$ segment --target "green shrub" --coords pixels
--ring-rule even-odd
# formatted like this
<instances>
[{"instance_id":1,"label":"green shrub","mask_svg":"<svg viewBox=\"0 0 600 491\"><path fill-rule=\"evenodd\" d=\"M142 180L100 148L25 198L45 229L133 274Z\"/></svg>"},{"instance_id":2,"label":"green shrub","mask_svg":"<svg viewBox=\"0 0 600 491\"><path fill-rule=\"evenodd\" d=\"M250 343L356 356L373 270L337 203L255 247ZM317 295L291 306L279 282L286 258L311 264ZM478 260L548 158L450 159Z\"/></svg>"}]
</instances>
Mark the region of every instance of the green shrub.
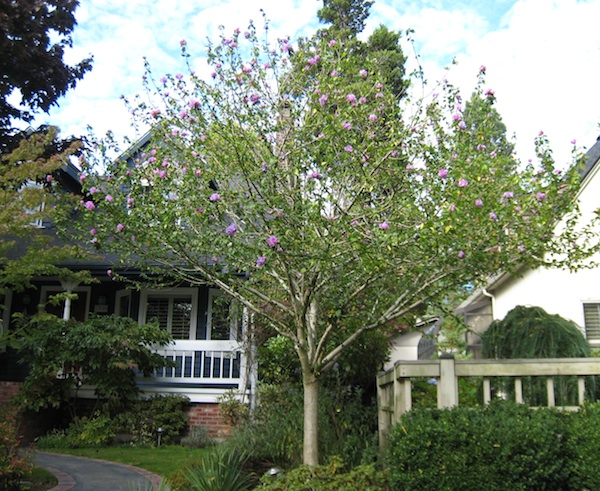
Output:
<instances>
[{"instance_id":1,"label":"green shrub","mask_svg":"<svg viewBox=\"0 0 600 491\"><path fill-rule=\"evenodd\" d=\"M533 410L521 405L497 402L486 407L478 408L459 407L445 410L414 410L406 414L390 434L389 456L392 490L479 490L483 487L487 490L538 490L583 489L569 487L577 471L573 464L578 461L577 448L568 443L574 418L585 419L585 415L565 413L549 409Z\"/></svg>"},{"instance_id":2,"label":"green shrub","mask_svg":"<svg viewBox=\"0 0 600 491\"><path fill-rule=\"evenodd\" d=\"M166 395L164 396L156 396L149 399L142 399L134 401L127 410L116 417L117 425L117 432L131 434L133 438L134 443L142 445L155 445L157 441L157 429L162 428L161 443L168 444L178 441L187 425L187 417L184 410L189 402L187 397L175 395Z\"/></svg>"},{"instance_id":3,"label":"green shrub","mask_svg":"<svg viewBox=\"0 0 600 491\"><path fill-rule=\"evenodd\" d=\"M13 416L9 414L3 408L0 411L0 489L5 490L18 490L20 481L24 476L30 472L31 468L30 456L27 452L23 452L19 447L20 443L17 433L17 427Z\"/></svg>"},{"instance_id":4,"label":"green shrub","mask_svg":"<svg viewBox=\"0 0 600 491\"><path fill-rule=\"evenodd\" d=\"M75 419L66 430L55 429L46 435L37 440L38 446L43 449L87 448L94 447L101 447L109 445L112 441L115 435L115 425L112 419L105 415L96 414L93 418L84 417Z\"/></svg>"},{"instance_id":5,"label":"green shrub","mask_svg":"<svg viewBox=\"0 0 600 491\"><path fill-rule=\"evenodd\" d=\"M258 489L266 491L311 491L315 490L324 491L382 491L389 490L389 481L388 472L377 468L374 463L362 465L349 469L339 457L333 457L328 464L314 467L301 466L274 476L265 474L261 479Z\"/></svg>"}]
</instances>

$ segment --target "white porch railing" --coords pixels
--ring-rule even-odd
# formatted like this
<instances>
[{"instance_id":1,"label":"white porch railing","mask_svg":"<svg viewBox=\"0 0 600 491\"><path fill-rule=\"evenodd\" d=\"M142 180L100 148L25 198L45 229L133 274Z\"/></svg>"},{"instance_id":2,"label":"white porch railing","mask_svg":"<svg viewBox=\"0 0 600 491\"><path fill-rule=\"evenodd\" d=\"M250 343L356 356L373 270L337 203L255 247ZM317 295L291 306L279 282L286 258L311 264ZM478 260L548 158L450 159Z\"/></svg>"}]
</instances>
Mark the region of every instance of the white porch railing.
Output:
<instances>
[{"instance_id":1,"label":"white porch railing","mask_svg":"<svg viewBox=\"0 0 600 491\"><path fill-rule=\"evenodd\" d=\"M436 379L437 385L437 408L453 407L459 404L458 385L458 377L481 377L483 386L483 401L486 405L492 400L491 377L511 377L514 381L515 397L516 403L523 403L522 377L545 377L548 406L555 406L554 376L577 376L578 405L584 404L585 395L585 376L600 376L600 359L596 358L495 360L454 360L451 356L437 360L397 362L393 368L379 374L377 378L379 438L381 446L385 446L387 435L392 425L398 423L402 415L412 408L412 378L423 377ZM575 409L576 406L564 409Z\"/></svg>"},{"instance_id":2,"label":"white porch railing","mask_svg":"<svg viewBox=\"0 0 600 491\"><path fill-rule=\"evenodd\" d=\"M178 340L166 348L157 349L156 352L174 362L174 366L157 370L149 377L140 376L137 383L144 392L169 393L180 393L188 396L194 402L214 402L218 396L227 390L232 389L236 390L245 389L247 376L246 359L242 352L242 348L237 341L209 341L205 340L183 341Z\"/></svg>"}]
</instances>

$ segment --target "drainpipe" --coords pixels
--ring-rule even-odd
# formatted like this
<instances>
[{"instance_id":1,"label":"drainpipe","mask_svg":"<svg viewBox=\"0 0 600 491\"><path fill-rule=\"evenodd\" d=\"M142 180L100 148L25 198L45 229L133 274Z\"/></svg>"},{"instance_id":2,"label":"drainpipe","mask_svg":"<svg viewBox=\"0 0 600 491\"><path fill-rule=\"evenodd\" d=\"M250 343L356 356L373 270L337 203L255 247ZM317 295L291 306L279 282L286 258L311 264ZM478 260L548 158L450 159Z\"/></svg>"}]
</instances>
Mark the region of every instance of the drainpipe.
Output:
<instances>
[{"instance_id":1,"label":"drainpipe","mask_svg":"<svg viewBox=\"0 0 600 491\"><path fill-rule=\"evenodd\" d=\"M492 322L495 318L495 296L487 291L486 288L482 288L482 293L486 296L491 299L492 315Z\"/></svg>"}]
</instances>

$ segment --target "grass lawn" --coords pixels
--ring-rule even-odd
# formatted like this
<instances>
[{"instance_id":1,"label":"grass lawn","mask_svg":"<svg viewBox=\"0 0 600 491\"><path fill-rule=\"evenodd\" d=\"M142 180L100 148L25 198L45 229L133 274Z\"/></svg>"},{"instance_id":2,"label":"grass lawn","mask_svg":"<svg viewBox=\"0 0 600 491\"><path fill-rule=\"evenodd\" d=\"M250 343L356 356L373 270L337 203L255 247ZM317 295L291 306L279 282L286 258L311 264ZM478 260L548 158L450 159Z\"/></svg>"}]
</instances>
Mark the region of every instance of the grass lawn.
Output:
<instances>
[{"instance_id":1,"label":"grass lawn","mask_svg":"<svg viewBox=\"0 0 600 491\"><path fill-rule=\"evenodd\" d=\"M48 449L49 452L59 453L99 459L122 463L142 468L159 475L163 477L169 477L173 472L187 463L200 459L202 454L208 450L171 445L154 448L142 448L127 446L117 446L101 448L55 449Z\"/></svg>"},{"instance_id":2,"label":"grass lawn","mask_svg":"<svg viewBox=\"0 0 600 491\"><path fill-rule=\"evenodd\" d=\"M34 467L31 473L25 477L23 481L29 483L29 485L23 485L22 489L32 491L45 491L54 488L58 482L55 476L48 471L42 468Z\"/></svg>"}]
</instances>

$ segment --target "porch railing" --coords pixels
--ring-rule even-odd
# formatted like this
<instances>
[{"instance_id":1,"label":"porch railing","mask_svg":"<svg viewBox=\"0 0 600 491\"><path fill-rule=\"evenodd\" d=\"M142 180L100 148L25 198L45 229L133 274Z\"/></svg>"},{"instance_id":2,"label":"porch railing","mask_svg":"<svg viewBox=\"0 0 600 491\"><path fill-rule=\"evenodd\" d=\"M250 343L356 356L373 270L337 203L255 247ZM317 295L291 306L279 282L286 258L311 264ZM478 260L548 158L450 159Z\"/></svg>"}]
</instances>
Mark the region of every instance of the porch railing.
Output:
<instances>
[{"instance_id":1,"label":"porch railing","mask_svg":"<svg viewBox=\"0 0 600 491\"><path fill-rule=\"evenodd\" d=\"M437 360L419 361L398 361L393 368L379 374L377 378L378 404L378 417L380 445L384 447L391 426L397 423L403 414L412 408L412 384L411 379L419 377L434 379L437 387L437 408L453 407L459 404L458 381L459 377L482 377L483 401L487 405L492 399L491 378L496 377L508 377L513 380L516 403L524 403L522 377L544 377L546 381L547 405L552 407L556 405L554 386L554 376L577 376L577 400L579 405L583 405L585 398L585 377L600 375L600 359L592 358L497 360L456 360L448 355ZM575 410L578 406L564 408Z\"/></svg>"},{"instance_id":2,"label":"porch railing","mask_svg":"<svg viewBox=\"0 0 600 491\"><path fill-rule=\"evenodd\" d=\"M246 361L243 355L241 346L236 341L208 341L204 340L190 341L177 341L167 347L155 351L173 362L174 366L157 370L149 377L140 376L138 382L142 390L156 392L164 391L184 393L194 399L194 394L208 394L217 395L228 389L240 390L246 386Z\"/></svg>"}]
</instances>

